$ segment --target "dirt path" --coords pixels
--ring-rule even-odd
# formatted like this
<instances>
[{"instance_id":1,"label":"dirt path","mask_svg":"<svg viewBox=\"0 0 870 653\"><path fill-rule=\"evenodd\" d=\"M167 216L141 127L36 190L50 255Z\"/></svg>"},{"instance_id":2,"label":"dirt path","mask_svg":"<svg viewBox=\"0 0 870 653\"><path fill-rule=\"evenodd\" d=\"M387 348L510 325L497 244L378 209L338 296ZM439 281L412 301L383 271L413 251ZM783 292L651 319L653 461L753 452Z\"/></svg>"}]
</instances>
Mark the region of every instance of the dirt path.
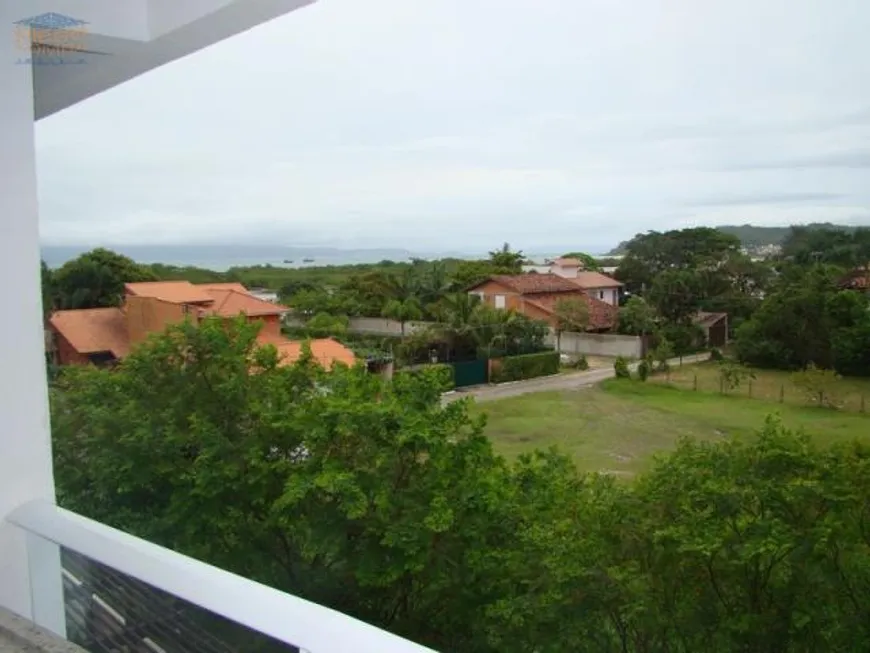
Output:
<instances>
[{"instance_id":1,"label":"dirt path","mask_svg":"<svg viewBox=\"0 0 870 653\"><path fill-rule=\"evenodd\" d=\"M608 368L567 373L527 380L496 385L476 386L443 395L442 402L446 404L469 396L474 397L476 401L490 401L532 393L578 389L590 386L615 376L612 366ZM709 352L684 357L682 361L684 365L706 361L710 356ZM671 359L670 364L674 366L680 364L680 359ZM634 372L638 363L633 363L630 367Z\"/></svg>"}]
</instances>

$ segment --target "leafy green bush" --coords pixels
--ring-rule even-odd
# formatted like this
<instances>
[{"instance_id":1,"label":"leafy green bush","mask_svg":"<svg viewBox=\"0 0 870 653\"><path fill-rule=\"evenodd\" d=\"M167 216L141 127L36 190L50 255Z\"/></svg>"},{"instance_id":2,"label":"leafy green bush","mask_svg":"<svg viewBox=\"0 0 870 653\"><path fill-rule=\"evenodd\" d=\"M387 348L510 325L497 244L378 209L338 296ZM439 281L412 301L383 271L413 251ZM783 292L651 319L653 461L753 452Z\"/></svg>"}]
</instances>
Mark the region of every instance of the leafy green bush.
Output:
<instances>
[{"instance_id":1,"label":"leafy green bush","mask_svg":"<svg viewBox=\"0 0 870 653\"><path fill-rule=\"evenodd\" d=\"M589 364L587 359L585 355L579 354L576 358L565 366L574 369L583 371L589 369Z\"/></svg>"},{"instance_id":2,"label":"leafy green bush","mask_svg":"<svg viewBox=\"0 0 870 653\"><path fill-rule=\"evenodd\" d=\"M412 369L397 370L394 374L394 379L397 377L419 376L424 375L429 376L437 380L437 384L441 392L446 392L455 389L455 371L453 366L449 364L438 363L423 366Z\"/></svg>"},{"instance_id":3,"label":"leafy green bush","mask_svg":"<svg viewBox=\"0 0 870 653\"><path fill-rule=\"evenodd\" d=\"M723 361L724 357L720 349L716 348L712 348L710 354L710 359L713 361Z\"/></svg>"},{"instance_id":4,"label":"leafy green bush","mask_svg":"<svg viewBox=\"0 0 870 653\"><path fill-rule=\"evenodd\" d=\"M638 371L638 377L640 381L645 382L649 376L651 371L651 366L649 362L645 359L639 363L637 371Z\"/></svg>"},{"instance_id":5,"label":"leafy green bush","mask_svg":"<svg viewBox=\"0 0 870 653\"><path fill-rule=\"evenodd\" d=\"M533 378L558 373L560 366L560 356L558 352L549 351L540 353L507 357L501 360L501 365L494 368L491 380L494 383L499 383Z\"/></svg>"},{"instance_id":6,"label":"leafy green bush","mask_svg":"<svg viewBox=\"0 0 870 653\"><path fill-rule=\"evenodd\" d=\"M630 372L627 359L624 357L620 356L615 359L614 365L614 369L616 378L630 378Z\"/></svg>"}]
</instances>

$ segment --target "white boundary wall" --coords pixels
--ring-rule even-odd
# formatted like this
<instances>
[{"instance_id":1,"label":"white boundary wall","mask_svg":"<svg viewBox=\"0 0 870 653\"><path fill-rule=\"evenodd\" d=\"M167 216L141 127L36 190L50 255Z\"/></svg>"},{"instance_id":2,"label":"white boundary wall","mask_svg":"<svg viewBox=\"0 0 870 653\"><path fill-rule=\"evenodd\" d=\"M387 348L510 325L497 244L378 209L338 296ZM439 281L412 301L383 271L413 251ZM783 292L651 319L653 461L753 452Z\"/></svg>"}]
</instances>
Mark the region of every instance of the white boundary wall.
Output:
<instances>
[{"instance_id":1,"label":"white boundary wall","mask_svg":"<svg viewBox=\"0 0 870 653\"><path fill-rule=\"evenodd\" d=\"M582 333L565 332L561 334L560 353L616 357L641 358L643 349L641 337L610 334ZM387 336L402 336L401 323L385 318L364 318L360 317L349 320L349 330L354 333ZM408 322L405 326L406 335L431 325L426 322ZM545 343L555 348L557 339L552 330ZM303 323L288 316L286 323L291 326L302 326Z\"/></svg>"}]
</instances>

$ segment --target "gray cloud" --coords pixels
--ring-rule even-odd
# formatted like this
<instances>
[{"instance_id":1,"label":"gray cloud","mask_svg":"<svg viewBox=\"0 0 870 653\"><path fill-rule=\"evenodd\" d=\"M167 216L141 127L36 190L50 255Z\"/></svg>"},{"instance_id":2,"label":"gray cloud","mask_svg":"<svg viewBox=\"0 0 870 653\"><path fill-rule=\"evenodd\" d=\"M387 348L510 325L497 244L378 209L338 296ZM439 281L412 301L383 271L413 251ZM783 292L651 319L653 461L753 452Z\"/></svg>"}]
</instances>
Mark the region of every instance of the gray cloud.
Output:
<instances>
[{"instance_id":1,"label":"gray cloud","mask_svg":"<svg viewBox=\"0 0 870 653\"><path fill-rule=\"evenodd\" d=\"M730 222L768 224L822 220L870 220L870 87L855 81L870 78L870 46L864 37L870 6L863 0L756 3L749 0L643 3L628 0L516 0L323 0L315 5L153 72L41 122L37 127L42 231L44 242L73 244L246 242L334 244L481 251L506 240L526 249L603 249L641 230Z\"/></svg>"}]
</instances>

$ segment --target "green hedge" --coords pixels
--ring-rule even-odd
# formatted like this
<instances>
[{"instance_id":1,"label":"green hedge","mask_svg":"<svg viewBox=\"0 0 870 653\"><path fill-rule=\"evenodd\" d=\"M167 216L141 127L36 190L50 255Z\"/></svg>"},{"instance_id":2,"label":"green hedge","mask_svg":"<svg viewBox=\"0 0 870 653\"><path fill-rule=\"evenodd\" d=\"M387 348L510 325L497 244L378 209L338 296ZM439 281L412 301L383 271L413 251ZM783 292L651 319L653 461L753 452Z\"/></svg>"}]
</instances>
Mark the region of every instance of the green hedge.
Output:
<instances>
[{"instance_id":1,"label":"green hedge","mask_svg":"<svg viewBox=\"0 0 870 653\"><path fill-rule=\"evenodd\" d=\"M497 364L493 366L491 382L498 383L520 380L555 374L560 371L560 353L552 351L508 357L500 360Z\"/></svg>"},{"instance_id":2,"label":"green hedge","mask_svg":"<svg viewBox=\"0 0 870 653\"><path fill-rule=\"evenodd\" d=\"M423 366L413 369L409 369L399 370L394 373L394 377L404 375L418 375L425 374L433 376L437 379L442 392L446 392L455 389L455 371L453 366L449 364L438 363Z\"/></svg>"}]
</instances>

